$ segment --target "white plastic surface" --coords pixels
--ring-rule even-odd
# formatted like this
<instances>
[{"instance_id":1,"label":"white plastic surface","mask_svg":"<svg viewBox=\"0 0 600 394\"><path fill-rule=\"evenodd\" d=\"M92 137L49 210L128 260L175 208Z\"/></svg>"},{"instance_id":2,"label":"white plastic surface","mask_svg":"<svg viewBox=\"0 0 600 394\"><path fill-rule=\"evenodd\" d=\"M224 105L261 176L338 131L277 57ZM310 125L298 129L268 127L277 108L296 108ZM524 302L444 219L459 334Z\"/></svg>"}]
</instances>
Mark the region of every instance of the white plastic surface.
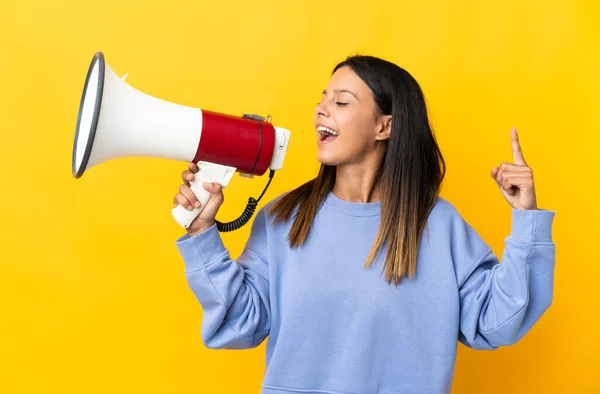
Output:
<instances>
[{"instance_id":1,"label":"white plastic surface","mask_svg":"<svg viewBox=\"0 0 600 394\"><path fill-rule=\"evenodd\" d=\"M104 85L99 117L92 151L86 169L88 170L98 164L112 159L126 157L151 157L171 159L189 162L194 159L201 136L203 124L203 117L201 109L186 106L160 99L144 93L132 87L121 78L105 63ZM84 107L93 108L95 103L95 91L91 88L85 99ZM87 140L83 139L78 145L77 153L85 151L84 147ZM86 118L85 125L92 122Z\"/></svg>"},{"instance_id":2,"label":"white plastic surface","mask_svg":"<svg viewBox=\"0 0 600 394\"><path fill-rule=\"evenodd\" d=\"M199 171L195 175L194 181L190 182L190 187L192 191L196 196L200 202L201 206L190 211L179 205L172 210L172 214L177 223L187 229L201 212L210 198L210 193L204 189L203 184L206 182L219 182L224 189L227 186L237 168L206 162L198 162Z\"/></svg>"},{"instance_id":3,"label":"white plastic surface","mask_svg":"<svg viewBox=\"0 0 600 394\"><path fill-rule=\"evenodd\" d=\"M272 170L278 170L282 168L284 160L287 150L291 133L289 130L279 127L275 127L275 145L272 158L269 167Z\"/></svg>"}]
</instances>

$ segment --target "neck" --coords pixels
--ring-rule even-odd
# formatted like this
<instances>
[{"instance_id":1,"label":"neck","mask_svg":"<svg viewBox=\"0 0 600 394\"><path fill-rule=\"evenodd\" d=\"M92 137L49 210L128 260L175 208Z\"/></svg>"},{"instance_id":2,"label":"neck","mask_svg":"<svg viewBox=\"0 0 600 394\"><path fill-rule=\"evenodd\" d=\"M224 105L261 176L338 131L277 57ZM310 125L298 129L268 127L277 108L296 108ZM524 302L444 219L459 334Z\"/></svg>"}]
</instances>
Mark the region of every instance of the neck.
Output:
<instances>
[{"instance_id":1,"label":"neck","mask_svg":"<svg viewBox=\"0 0 600 394\"><path fill-rule=\"evenodd\" d=\"M336 179L332 194L343 200L359 203L368 203L380 201L381 197L381 182L378 176L378 166L369 166L362 164L350 164L346 165L341 165L336 167Z\"/></svg>"}]
</instances>

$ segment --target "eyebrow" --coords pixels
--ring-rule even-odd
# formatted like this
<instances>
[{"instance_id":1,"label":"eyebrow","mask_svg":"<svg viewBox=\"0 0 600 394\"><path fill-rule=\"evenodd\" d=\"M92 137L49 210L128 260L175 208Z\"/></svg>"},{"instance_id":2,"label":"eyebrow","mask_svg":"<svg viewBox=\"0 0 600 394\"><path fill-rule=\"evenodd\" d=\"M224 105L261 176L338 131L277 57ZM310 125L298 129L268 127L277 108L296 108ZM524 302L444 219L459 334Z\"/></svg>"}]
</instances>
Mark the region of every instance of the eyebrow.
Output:
<instances>
[{"instance_id":1,"label":"eyebrow","mask_svg":"<svg viewBox=\"0 0 600 394\"><path fill-rule=\"evenodd\" d=\"M356 98L358 101L358 97L352 92L348 90L344 89L334 89L334 92L337 93L346 93L350 94ZM322 94L327 94L327 90L323 90Z\"/></svg>"}]
</instances>

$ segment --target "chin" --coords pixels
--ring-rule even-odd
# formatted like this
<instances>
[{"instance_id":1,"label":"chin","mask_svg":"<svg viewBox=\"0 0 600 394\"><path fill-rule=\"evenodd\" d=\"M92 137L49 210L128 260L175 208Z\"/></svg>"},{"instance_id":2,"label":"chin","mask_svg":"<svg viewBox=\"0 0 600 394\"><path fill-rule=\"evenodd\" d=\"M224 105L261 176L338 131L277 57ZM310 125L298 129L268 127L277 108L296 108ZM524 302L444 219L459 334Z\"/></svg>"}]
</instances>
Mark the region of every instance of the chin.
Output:
<instances>
[{"instance_id":1,"label":"chin","mask_svg":"<svg viewBox=\"0 0 600 394\"><path fill-rule=\"evenodd\" d=\"M317 161L324 165L329 166L336 166L340 164L340 159L336 157L332 154L329 152L318 152L317 155Z\"/></svg>"}]
</instances>

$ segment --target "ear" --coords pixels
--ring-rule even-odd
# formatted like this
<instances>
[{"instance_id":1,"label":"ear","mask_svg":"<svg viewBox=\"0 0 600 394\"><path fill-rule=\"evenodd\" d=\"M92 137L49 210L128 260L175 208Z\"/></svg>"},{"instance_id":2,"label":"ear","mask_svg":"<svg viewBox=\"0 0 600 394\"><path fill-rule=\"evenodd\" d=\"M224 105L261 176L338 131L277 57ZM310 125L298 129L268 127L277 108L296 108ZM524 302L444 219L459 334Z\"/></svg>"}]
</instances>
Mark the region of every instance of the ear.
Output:
<instances>
[{"instance_id":1,"label":"ear","mask_svg":"<svg viewBox=\"0 0 600 394\"><path fill-rule=\"evenodd\" d=\"M378 119L376 140L385 140L389 139L391 135L392 115L383 115Z\"/></svg>"}]
</instances>

